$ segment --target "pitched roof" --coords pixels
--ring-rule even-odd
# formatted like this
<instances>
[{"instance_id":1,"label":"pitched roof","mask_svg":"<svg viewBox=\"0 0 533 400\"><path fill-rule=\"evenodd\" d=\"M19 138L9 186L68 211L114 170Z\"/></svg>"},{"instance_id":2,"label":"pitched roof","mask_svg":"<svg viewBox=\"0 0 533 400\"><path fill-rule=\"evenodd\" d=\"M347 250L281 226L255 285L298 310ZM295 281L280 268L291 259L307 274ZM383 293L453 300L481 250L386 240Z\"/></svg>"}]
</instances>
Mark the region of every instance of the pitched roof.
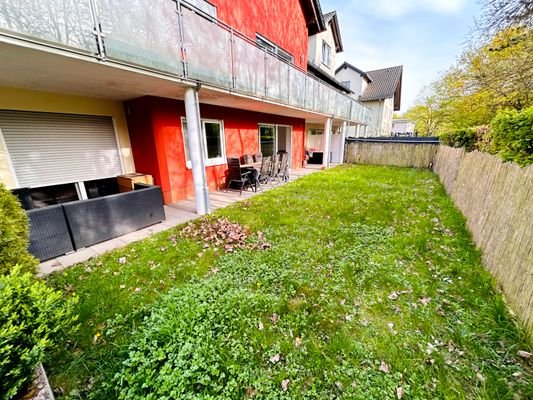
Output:
<instances>
[{"instance_id":1,"label":"pitched roof","mask_svg":"<svg viewBox=\"0 0 533 400\"><path fill-rule=\"evenodd\" d=\"M322 12L320 2L319 0L299 0L305 17L308 30L308 35L313 35L317 33L322 32L326 30L326 26Z\"/></svg>"},{"instance_id":2,"label":"pitched roof","mask_svg":"<svg viewBox=\"0 0 533 400\"><path fill-rule=\"evenodd\" d=\"M342 85L342 83L330 75L320 69L321 68L309 60L307 64L308 66L308 72L326 82L337 89L348 94L353 93L353 91L346 87Z\"/></svg>"},{"instance_id":3,"label":"pitched roof","mask_svg":"<svg viewBox=\"0 0 533 400\"><path fill-rule=\"evenodd\" d=\"M351 69L356 72L358 73L366 79L368 83L372 82L372 80L370 76L365 72L352 65L347 62L344 62L341 66L336 69L335 74L335 75L342 69Z\"/></svg>"},{"instance_id":4,"label":"pitched roof","mask_svg":"<svg viewBox=\"0 0 533 400\"><path fill-rule=\"evenodd\" d=\"M338 53L343 51L343 47L341 37L340 29L336 11L332 11L323 15L323 18L326 26L331 24L332 33L334 38L336 50L337 54Z\"/></svg>"},{"instance_id":5,"label":"pitched roof","mask_svg":"<svg viewBox=\"0 0 533 400\"><path fill-rule=\"evenodd\" d=\"M371 71L367 71L368 76L372 79L372 82L368 84L360 99L362 101L366 101L377 100L395 97L395 94L399 94L401 91L401 86L403 66L397 66Z\"/></svg>"}]
</instances>

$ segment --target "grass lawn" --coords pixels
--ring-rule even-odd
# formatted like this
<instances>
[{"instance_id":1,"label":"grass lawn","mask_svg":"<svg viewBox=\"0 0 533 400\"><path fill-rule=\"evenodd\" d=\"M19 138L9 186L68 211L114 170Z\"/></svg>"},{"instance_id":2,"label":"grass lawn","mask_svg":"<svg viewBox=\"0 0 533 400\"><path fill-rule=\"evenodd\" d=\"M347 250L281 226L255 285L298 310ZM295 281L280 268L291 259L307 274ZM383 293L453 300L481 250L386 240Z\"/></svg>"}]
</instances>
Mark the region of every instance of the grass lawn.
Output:
<instances>
[{"instance_id":1,"label":"grass lawn","mask_svg":"<svg viewBox=\"0 0 533 400\"><path fill-rule=\"evenodd\" d=\"M181 226L48 277L49 282L69 295L79 295L80 327L78 334L45 364L55 389L66 397L108 399L335 399L533 399L532 362L516 356L518 350L531 350L522 331L516 326L489 273L484 270L461 215L447 197L436 176L429 171L371 166L343 166L307 177L254 198L215 212L211 220L224 217L250 228L249 243L257 242L263 233L271 248L249 248L226 252L222 246L207 245L199 238L184 238Z\"/></svg>"}]
</instances>

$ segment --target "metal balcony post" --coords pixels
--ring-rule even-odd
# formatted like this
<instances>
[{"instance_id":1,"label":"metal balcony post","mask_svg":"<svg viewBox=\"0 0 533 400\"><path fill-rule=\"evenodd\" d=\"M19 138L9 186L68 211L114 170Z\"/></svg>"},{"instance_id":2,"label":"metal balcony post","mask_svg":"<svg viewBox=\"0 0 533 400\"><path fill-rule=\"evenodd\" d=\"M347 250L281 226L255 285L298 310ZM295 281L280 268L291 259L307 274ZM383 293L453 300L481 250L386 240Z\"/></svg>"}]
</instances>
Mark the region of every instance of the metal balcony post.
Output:
<instances>
[{"instance_id":1,"label":"metal balcony post","mask_svg":"<svg viewBox=\"0 0 533 400\"><path fill-rule=\"evenodd\" d=\"M186 118L187 122L187 131L189 147L189 152L192 168L196 208L197 214L204 215L210 213L210 205L208 188L205 170L204 153L202 145L202 132L199 107L198 92L198 88L189 87L185 89L184 97Z\"/></svg>"},{"instance_id":2,"label":"metal balcony post","mask_svg":"<svg viewBox=\"0 0 533 400\"><path fill-rule=\"evenodd\" d=\"M236 90L236 80L237 78L235 72L235 54L234 45L235 41L234 36L234 32L233 28L230 28L230 58L231 64L232 84L232 90Z\"/></svg>"},{"instance_id":3,"label":"metal balcony post","mask_svg":"<svg viewBox=\"0 0 533 400\"><path fill-rule=\"evenodd\" d=\"M188 66L186 60L186 49L184 43L184 32L183 23L184 25L181 1L177 0L176 8L177 6L178 23L180 40L181 56L181 61L183 68L183 77L188 79Z\"/></svg>"},{"instance_id":4,"label":"metal balcony post","mask_svg":"<svg viewBox=\"0 0 533 400\"><path fill-rule=\"evenodd\" d=\"M102 30L99 18L98 9L95 0L90 0L90 8L94 26L93 34L95 35L98 49L98 57L103 60L106 58L105 49L103 38Z\"/></svg>"}]
</instances>

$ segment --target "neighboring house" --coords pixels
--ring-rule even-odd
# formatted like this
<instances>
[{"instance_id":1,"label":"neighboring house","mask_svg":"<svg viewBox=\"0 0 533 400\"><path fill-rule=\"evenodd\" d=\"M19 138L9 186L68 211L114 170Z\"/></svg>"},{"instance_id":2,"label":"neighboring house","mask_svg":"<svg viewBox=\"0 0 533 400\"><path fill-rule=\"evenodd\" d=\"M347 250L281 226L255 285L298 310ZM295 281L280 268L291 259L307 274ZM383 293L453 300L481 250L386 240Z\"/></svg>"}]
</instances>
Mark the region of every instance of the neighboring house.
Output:
<instances>
[{"instance_id":1,"label":"neighboring house","mask_svg":"<svg viewBox=\"0 0 533 400\"><path fill-rule=\"evenodd\" d=\"M390 136L392 129L392 121L394 112L400 109L403 68L403 66L398 66L365 72L346 62L336 70L336 78L343 83L344 86L352 90L353 96L372 111L372 123L362 132L360 130L351 130L349 135L358 136Z\"/></svg>"},{"instance_id":2,"label":"neighboring house","mask_svg":"<svg viewBox=\"0 0 533 400\"><path fill-rule=\"evenodd\" d=\"M307 74L308 39L327 29L318 0L217 0L207 1L136 0L127 4L98 0L83 2L62 2L44 0L39 2L13 2L0 10L0 180L10 188L26 188L45 205L101 195L116 175L131 172L149 173L161 188L165 203L195 196L198 213L209 212L208 190L216 190L225 185L226 157L262 152L266 156L281 151L289 152L291 168L301 168L305 155L306 124L318 125L329 139L333 125L368 124L368 111L337 85ZM337 23L334 14L327 23L330 28ZM342 46L339 41L332 44L332 52ZM324 140L325 151L329 151L329 140Z\"/></svg>"},{"instance_id":3,"label":"neighboring house","mask_svg":"<svg viewBox=\"0 0 533 400\"><path fill-rule=\"evenodd\" d=\"M393 119L392 124L392 133L396 135L413 135L415 132L415 122L407 119Z\"/></svg>"},{"instance_id":4,"label":"neighboring house","mask_svg":"<svg viewBox=\"0 0 533 400\"><path fill-rule=\"evenodd\" d=\"M348 95L353 95L353 91L342 84L335 76L335 69L337 54L343 52L343 47L339 23L336 11L332 11L323 15L325 29L313 35L309 35L308 48L308 72L314 75L319 79L325 82ZM326 145L325 137L323 134L323 126L319 124L307 123L305 128L306 132L306 148L310 153L323 152ZM329 145L330 150L331 162L338 163L342 162L344 143L344 137L342 134L342 121L333 121L332 134ZM361 123L352 123L346 128L356 130L358 125L364 125Z\"/></svg>"}]
</instances>

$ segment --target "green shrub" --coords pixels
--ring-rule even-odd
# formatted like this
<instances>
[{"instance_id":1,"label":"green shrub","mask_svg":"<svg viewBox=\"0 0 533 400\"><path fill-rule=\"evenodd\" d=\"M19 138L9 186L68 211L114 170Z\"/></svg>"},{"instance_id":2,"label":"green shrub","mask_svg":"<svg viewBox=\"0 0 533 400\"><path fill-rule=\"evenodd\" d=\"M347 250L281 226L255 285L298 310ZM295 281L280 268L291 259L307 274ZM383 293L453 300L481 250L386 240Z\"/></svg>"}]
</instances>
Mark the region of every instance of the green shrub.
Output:
<instances>
[{"instance_id":1,"label":"green shrub","mask_svg":"<svg viewBox=\"0 0 533 400\"><path fill-rule=\"evenodd\" d=\"M494 152L507 161L512 161L523 166L533 163L533 106L520 111L512 110L505 110L498 113L491 123L492 131L492 147Z\"/></svg>"},{"instance_id":2,"label":"green shrub","mask_svg":"<svg viewBox=\"0 0 533 400\"><path fill-rule=\"evenodd\" d=\"M37 264L37 260L28 253L28 220L16 197L0 182L0 275L6 274L11 266L18 264L23 271L33 272Z\"/></svg>"},{"instance_id":3,"label":"green shrub","mask_svg":"<svg viewBox=\"0 0 533 400\"><path fill-rule=\"evenodd\" d=\"M76 319L73 315L72 311L76 298L65 301L61 292L55 291L45 285L45 283L35 278L29 273L22 273L20 266L14 266L7 275L0 275L0 399L11 399L19 392L32 376L33 371L37 364L45 358L45 353L55 347L57 343L73 330Z\"/></svg>"},{"instance_id":4,"label":"green shrub","mask_svg":"<svg viewBox=\"0 0 533 400\"><path fill-rule=\"evenodd\" d=\"M451 147L460 148L465 148L466 151L472 151L476 149L476 135L474 130L470 128L462 129L454 132L450 132L444 133L440 135L440 139L441 143Z\"/></svg>"}]
</instances>

